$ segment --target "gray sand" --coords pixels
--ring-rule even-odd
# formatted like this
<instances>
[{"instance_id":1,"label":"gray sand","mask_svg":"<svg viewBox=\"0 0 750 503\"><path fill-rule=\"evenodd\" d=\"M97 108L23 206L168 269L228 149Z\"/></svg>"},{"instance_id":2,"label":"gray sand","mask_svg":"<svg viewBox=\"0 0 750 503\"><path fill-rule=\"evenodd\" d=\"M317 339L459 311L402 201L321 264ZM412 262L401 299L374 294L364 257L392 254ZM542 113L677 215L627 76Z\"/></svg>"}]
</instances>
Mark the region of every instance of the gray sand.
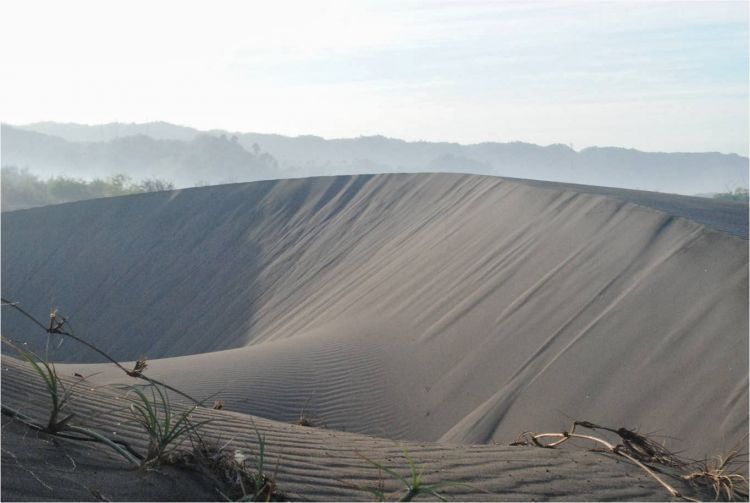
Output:
<instances>
[{"instance_id":1,"label":"gray sand","mask_svg":"<svg viewBox=\"0 0 750 503\"><path fill-rule=\"evenodd\" d=\"M2 292L42 318L53 305L69 316L77 332L121 359L151 358L149 372L200 397L219 392L228 409L291 422L303 410L330 428L390 438L455 444L508 443L525 429L561 431L575 418L662 434L670 446L696 458L724 451L748 431L748 241L719 230L738 225L710 199L695 211L692 198L663 195L638 200L671 212L629 202L629 190L609 195L472 175L424 174L318 178L231 185L83 202L2 214ZM4 311L3 334L16 339L36 337L30 325ZM54 354L67 362L99 361L91 354L67 341ZM87 373L105 369L76 364L65 371ZM94 378L100 383L115 382L120 376L108 371Z\"/></svg>"},{"instance_id":2,"label":"gray sand","mask_svg":"<svg viewBox=\"0 0 750 503\"><path fill-rule=\"evenodd\" d=\"M403 442L275 422L231 412L198 408L193 417L196 423L211 419L199 432L206 443L232 451L241 450L254 465L258 446L255 428L266 437L266 474L274 476L279 490L292 501L373 501L373 495L366 491L382 484L389 500L395 500L404 494L404 485L366 460L378 462L406 477L410 473L403 449L407 451L428 484L451 481L463 484L441 488L441 492L452 501L538 501L542 500L639 501L667 501L668 493L638 467L612 454L591 452L584 443L554 450L533 447L489 446L459 446ZM4 501L17 500L127 501L191 501L222 500L210 482L193 471L176 466L161 466L148 470L134 469L105 446L53 438L32 431L17 422L3 418L3 472L1 497ZM145 451L145 435L134 426L120 394L108 389L81 386L69 411L77 414L76 422L130 444L137 452ZM35 418L43 418L48 411L40 380L24 365L12 358L2 357L2 402ZM675 472L662 468L662 478L682 493L703 501L713 497L707 490L688 486Z\"/></svg>"}]
</instances>

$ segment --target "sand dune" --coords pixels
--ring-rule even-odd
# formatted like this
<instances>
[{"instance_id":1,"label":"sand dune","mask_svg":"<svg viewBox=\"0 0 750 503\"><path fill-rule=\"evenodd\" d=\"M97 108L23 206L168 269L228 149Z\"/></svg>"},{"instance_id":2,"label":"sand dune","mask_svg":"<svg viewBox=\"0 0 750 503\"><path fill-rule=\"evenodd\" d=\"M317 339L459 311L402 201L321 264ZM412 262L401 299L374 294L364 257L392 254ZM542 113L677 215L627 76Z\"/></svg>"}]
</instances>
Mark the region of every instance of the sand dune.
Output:
<instances>
[{"instance_id":1,"label":"sand dune","mask_svg":"<svg viewBox=\"0 0 750 503\"><path fill-rule=\"evenodd\" d=\"M149 373L201 398L218 391L227 409L282 421L294 421L303 409L319 423L335 429L394 439L460 444L507 443L524 430L561 430L573 417L669 435L669 445L697 458L726 449L748 432L748 263L746 205L728 206L673 196L650 196L628 191L610 193L479 176L442 174L355 176L261 182L98 200L2 214L3 293L43 318L51 306L58 306L79 333L122 360L149 356ZM96 363L96 356L66 341L56 352L65 372L103 372L94 379L100 384L121 380L118 374ZM20 318L3 313L3 334L18 340L30 336L32 328Z\"/></svg>"},{"instance_id":2,"label":"sand dune","mask_svg":"<svg viewBox=\"0 0 750 503\"><path fill-rule=\"evenodd\" d=\"M665 501L669 494L639 468L616 456L574 447L558 450L494 445L459 446L405 442L397 443L390 440L275 422L231 412L199 408L194 414L195 421L212 420L200 430L205 442L244 452L251 457L259 451L255 428L265 435L268 472L274 474L280 491L292 501L373 500L367 489L376 489L380 483L393 501L404 494L404 486L396 478L379 471L367 458L408 477L409 469L404 456L403 448L422 471L426 485L449 481L455 484L440 489L444 497L460 501L536 501L540 500L643 501ZM112 450L98 445L49 437L3 417L3 465L2 500L47 500L54 499L82 501L123 500L211 500L218 497L212 484L198 472L171 466L161 466L156 470L138 470L130 468ZM137 451L145 451L144 434L138 430L117 394L108 389L80 387L71 409L84 424L128 443ZM48 398L38 377L26 366L12 358L4 357L2 372L3 403L34 417L44 417ZM683 494L701 500L712 498L710 490L691 486L680 479L678 473L662 467L661 477Z\"/></svg>"}]
</instances>

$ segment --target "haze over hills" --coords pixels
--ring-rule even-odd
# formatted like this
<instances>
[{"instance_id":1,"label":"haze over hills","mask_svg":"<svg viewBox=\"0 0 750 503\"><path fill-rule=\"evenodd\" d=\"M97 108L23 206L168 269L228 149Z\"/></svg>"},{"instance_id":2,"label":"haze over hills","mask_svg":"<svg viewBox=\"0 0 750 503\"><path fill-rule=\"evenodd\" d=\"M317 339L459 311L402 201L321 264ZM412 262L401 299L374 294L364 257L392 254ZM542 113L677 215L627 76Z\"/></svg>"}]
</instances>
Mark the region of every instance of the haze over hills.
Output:
<instances>
[{"instance_id":1,"label":"haze over hills","mask_svg":"<svg viewBox=\"0 0 750 503\"><path fill-rule=\"evenodd\" d=\"M445 0L126 2L32 0L3 2L0 143L0 501L750 501L750 74L748 70L750 1Z\"/></svg>"},{"instance_id":2,"label":"haze over hills","mask_svg":"<svg viewBox=\"0 0 750 503\"><path fill-rule=\"evenodd\" d=\"M449 174L384 174L283 180L198 188L95 200L4 213L2 217L2 293L41 318L54 306L67 316L77 332L121 360L149 356L149 373L201 398L219 391L227 409L293 422L303 408L331 428L394 438L452 443L507 443L529 427L556 431L569 425L569 417L656 431L674 438L669 445L697 458L729 446L747 433L748 387L748 241L692 219L724 207L720 201L705 200L703 209L692 207L694 198L663 196L671 203L658 210L643 201L633 205L628 190L605 195L484 176ZM123 377L96 363L97 356L67 341L56 350L55 359L76 363L58 367L70 373L96 374L95 383L114 383ZM2 316L4 335L34 344L34 326L20 316Z\"/></svg>"},{"instance_id":3,"label":"haze over hills","mask_svg":"<svg viewBox=\"0 0 750 503\"><path fill-rule=\"evenodd\" d=\"M33 173L49 176L56 174L83 178L104 177L120 174L125 174L135 179L155 177L167 179L183 186L199 183L218 183L277 178L282 175L274 159L264 153L247 151L235 140L226 137L207 135L198 135L187 141L155 138L139 133L131 136L121 136L105 142L70 142L58 137L2 125L2 166L29 167Z\"/></svg>"},{"instance_id":4,"label":"haze over hills","mask_svg":"<svg viewBox=\"0 0 750 503\"><path fill-rule=\"evenodd\" d=\"M379 136L328 140L314 136L291 137L269 134L229 132L219 130L203 131L161 122L141 124L110 124L91 126L77 124L39 123L15 127L4 125L2 139L3 165L28 166L33 172L45 175L59 173L83 177L103 177L124 172L135 177L166 177L183 188L200 182L219 183L277 178L385 172L462 172L688 194L720 192L748 186L748 159L735 154L707 153L659 153L612 147L594 147L576 151L565 145L540 146L526 143L485 143L470 145L442 142L411 142Z\"/></svg>"}]
</instances>

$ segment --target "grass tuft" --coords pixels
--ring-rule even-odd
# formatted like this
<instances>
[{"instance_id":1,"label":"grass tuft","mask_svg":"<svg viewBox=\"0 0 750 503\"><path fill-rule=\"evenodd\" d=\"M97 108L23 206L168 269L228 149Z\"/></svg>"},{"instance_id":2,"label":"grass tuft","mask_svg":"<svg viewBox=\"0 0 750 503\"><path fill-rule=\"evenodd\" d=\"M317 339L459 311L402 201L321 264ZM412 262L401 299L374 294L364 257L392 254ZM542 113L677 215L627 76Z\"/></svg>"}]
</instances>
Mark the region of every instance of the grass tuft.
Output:
<instances>
[{"instance_id":1,"label":"grass tuft","mask_svg":"<svg viewBox=\"0 0 750 503\"><path fill-rule=\"evenodd\" d=\"M302 413L301 413L299 417L295 423L296 425L306 427L313 427L314 423L307 417Z\"/></svg>"},{"instance_id":2,"label":"grass tuft","mask_svg":"<svg viewBox=\"0 0 750 503\"><path fill-rule=\"evenodd\" d=\"M305 427L314 427L315 425L311 417L305 413L310 400L314 397L314 392L306 401L301 410L298 418L294 424Z\"/></svg>"},{"instance_id":3,"label":"grass tuft","mask_svg":"<svg viewBox=\"0 0 750 503\"><path fill-rule=\"evenodd\" d=\"M448 481L426 484L424 478L424 473L423 469L419 469L406 448L402 447L403 455L407 462L409 473L405 476L389 468L378 462L371 459L357 451L357 455L378 469L381 475L380 482L376 488L361 488L376 497L378 502L389 501L409 502L421 495L431 496L436 498L441 501L447 501L447 498L441 492L444 488L454 486L460 486L471 487L466 484ZM404 489L394 495L389 495L385 493L382 478L382 472L384 472L399 480L403 484Z\"/></svg>"},{"instance_id":4,"label":"grass tuft","mask_svg":"<svg viewBox=\"0 0 750 503\"><path fill-rule=\"evenodd\" d=\"M139 464L137 457L130 451L128 446L108 438L91 429L71 424L74 414L69 414L62 418L62 411L69 402L72 395L73 388L82 381L68 388L59 377L53 364L40 357L31 351L23 349L3 336L1 341L15 349L22 358L29 363L44 382L51 400L50 414L46 425L39 424L31 418L20 412L2 404L2 413L19 420L28 426L39 431L62 437L81 440L80 436L71 436L70 433L81 435L91 440L107 445L133 464Z\"/></svg>"},{"instance_id":5,"label":"grass tuft","mask_svg":"<svg viewBox=\"0 0 750 503\"><path fill-rule=\"evenodd\" d=\"M57 373L54 364L48 362L33 352L22 348L4 337L2 337L2 342L16 350L21 357L31 365L35 371L43 380L51 401L50 413L46 425L42 430L48 433L54 434L64 429L68 423L74 416L74 414L64 415L63 410L69 402L71 397L72 389L67 389Z\"/></svg>"},{"instance_id":6,"label":"grass tuft","mask_svg":"<svg viewBox=\"0 0 750 503\"><path fill-rule=\"evenodd\" d=\"M742 467L747 467L747 460L742 459L743 455L741 449L736 447L724 456L719 455L698 463L695 470L682 477L689 482L709 486L714 492L716 500L724 496L728 501L748 500L748 479L740 473Z\"/></svg>"},{"instance_id":7,"label":"grass tuft","mask_svg":"<svg viewBox=\"0 0 750 503\"><path fill-rule=\"evenodd\" d=\"M217 491L222 498L227 501L286 501L284 495L278 491L276 481L276 473L270 477L266 472L266 438L255 428L258 441L258 450L256 454L250 450L248 455L242 450L231 450L227 448L231 440L220 447L211 447L198 437L190 457L193 464L209 472L217 485ZM250 456L254 457L255 463L250 462Z\"/></svg>"},{"instance_id":8,"label":"grass tuft","mask_svg":"<svg viewBox=\"0 0 750 503\"><path fill-rule=\"evenodd\" d=\"M130 386L128 390L135 394L135 398L131 398L130 410L135 420L149 436L149 445L143 463L145 465L169 462L168 456L176 450L182 443L186 439L197 432L198 428L211 420L209 420L196 424L190 423L190 416L198 405L194 405L185 411L179 412L174 410L168 396L168 392L162 386L153 383L149 387L150 394L139 386Z\"/></svg>"}]
</instances>

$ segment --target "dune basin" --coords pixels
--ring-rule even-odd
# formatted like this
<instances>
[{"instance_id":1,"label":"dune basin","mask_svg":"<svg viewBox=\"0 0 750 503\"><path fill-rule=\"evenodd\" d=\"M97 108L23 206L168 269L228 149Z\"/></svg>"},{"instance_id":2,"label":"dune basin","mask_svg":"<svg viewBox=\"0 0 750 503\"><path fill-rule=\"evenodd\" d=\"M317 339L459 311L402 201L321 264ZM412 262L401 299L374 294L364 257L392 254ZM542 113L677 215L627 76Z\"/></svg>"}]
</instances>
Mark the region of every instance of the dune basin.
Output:
<instances>
[{"instance_id":1,"label":"dune basin","mask_svg":"<svg viewBox=\"0 0 750 503\"><path fill-rule=\"evenodd\" d=\"M748 445L748 204L657 193L463 174L428 173L338 176L265 181L157 192L2 213L2 298L2 332L5 339L2 356L2 500L222 500L234 487L222 470L256 469L263 445L264 473L275 489L267 497L295 500L445 499L464 501L594 500L704 500L717 498L711 478L697 476L701 461ZM22 357L28 350L49 359L70 396L61 417L72 416L66 424L92 431L133 451L138 462L149 449L149 438L133 415L134 386L145 384L141 374L180 391L165 390L177 419L186 411L202 440L221 458L221 468L195 457L189 431L160 463L141 469L107 443L79 439L84 433L44 431L50 416L50 393L38 370ZM636 433L674 455L674 461L634 453L623 435L598 427L575 430L626 447L613 453L598 443L575 437L554 448L541 448L528 433L569 433L574 420ZM741 464L732 492L717 495L747 500L747 463ZM133 372L133 377L67 333L87 341ZM61 329L45 332L53 308ZM421 472L423 492L408 485ZM42 328L15 307L42 322Z\"/></svg>"}]
</instances>

